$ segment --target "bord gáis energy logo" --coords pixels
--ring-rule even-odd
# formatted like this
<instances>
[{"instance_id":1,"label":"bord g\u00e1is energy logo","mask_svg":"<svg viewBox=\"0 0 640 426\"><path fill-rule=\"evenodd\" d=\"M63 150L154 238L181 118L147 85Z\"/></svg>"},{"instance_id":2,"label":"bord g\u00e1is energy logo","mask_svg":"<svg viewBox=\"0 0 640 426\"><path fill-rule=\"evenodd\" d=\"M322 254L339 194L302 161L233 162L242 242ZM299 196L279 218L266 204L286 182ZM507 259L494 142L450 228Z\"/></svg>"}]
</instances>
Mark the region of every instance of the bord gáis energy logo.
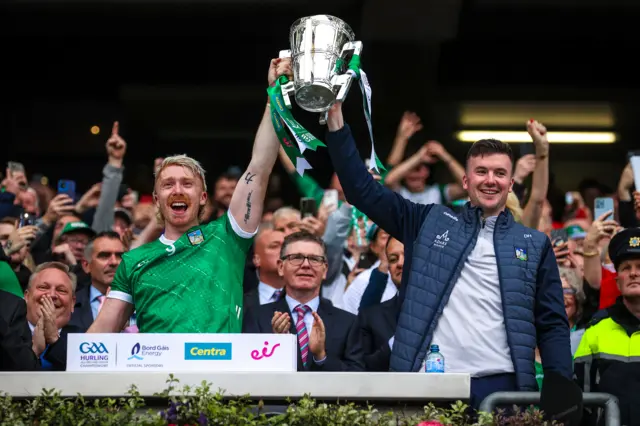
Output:
<instances>
[{"instance_id":1,"label":"bord g\u00e1is energy logo","mask_svg":"<svg viewBox=\"0 0 640 426\"><path fill-rule=\"evenodd\" d=\"M184 352L185 360L232 360L232 345L230 342L226 343L199 342L195 343L187 342L185 345L185 350Z\"/></svg>"},{"instance_id":2,"label":"bord g\u00e1is energy logo","mask_svg":"<svg viewBox=\"0 0 640 426\"><path fill-rule=\"evenodd\" d=\"M145 359L141 356L140 355L141 347L140 343L136 343L132 348L130 357L128 357L128 360L136 359L137 360L141 360Z\"/></svg>"}]
</instances>

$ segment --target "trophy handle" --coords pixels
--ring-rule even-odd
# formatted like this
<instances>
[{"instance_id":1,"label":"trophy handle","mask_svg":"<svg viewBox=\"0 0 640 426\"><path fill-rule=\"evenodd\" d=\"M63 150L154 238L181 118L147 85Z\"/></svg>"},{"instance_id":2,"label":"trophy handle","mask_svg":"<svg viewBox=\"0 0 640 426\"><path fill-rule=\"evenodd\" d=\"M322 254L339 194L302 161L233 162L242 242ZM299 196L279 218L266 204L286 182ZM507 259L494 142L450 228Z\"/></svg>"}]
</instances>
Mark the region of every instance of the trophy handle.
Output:
<instances>
[{"instance_id":1,"label":"trophy handle","mask_svg":"<svg viewBox=\"0 0 640 426\"><path fill-rule=\"evenodd\" d=\"M354 76L353 73L348 71L344 74L340 75L335 74L332 78L332 85L337 92L336 97L336 102L342 102L345 100L350 88ZM351 57L354 55L360 55L364 46L361 41L353 41L345 44L342 49L341 58L346 61L347 57Z\"/></svg>"},{"instance_id":2,"label":"trophy handle","mask_svg":"<svg viewBox=\"0 0 640 426\"><path fill-rule=\"evenodd\" d=\"M281 86L283 99L286 107L290 110L292 107L291 100L289 95L295 92L293 81L290 80L289 82ZM291 50L281 50L279 53L279 58L283 59L286 58L291 58Z\"/></svg>"}]
</instances>

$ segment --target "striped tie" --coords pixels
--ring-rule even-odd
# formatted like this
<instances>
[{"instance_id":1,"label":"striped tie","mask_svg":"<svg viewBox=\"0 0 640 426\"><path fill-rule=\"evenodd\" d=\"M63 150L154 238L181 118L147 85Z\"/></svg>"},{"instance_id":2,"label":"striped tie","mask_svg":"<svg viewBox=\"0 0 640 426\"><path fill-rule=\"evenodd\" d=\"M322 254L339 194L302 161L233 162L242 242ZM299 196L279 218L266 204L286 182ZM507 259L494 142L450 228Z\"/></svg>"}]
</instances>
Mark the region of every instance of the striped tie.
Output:
<instances>
[{"instance_id":1,"label":"striped tie","mask_svg":"<svg viewBox=\"0 0 640 426\"><path fill-rule=\"evenodd\" d=\"M300 350L302 360L305 368L307 367L307 362L309 350L308 346L309 344L309 338L307 330L304 321L304 317L306 313L312 310L306 305L297 305L294 309L297 314L296 329Z\"/></svg>"},{"instance_id":2,"label":"striped tie","mask_svg":"<svg viewBox=\"0 0 640 426\"><path fill-rule=\"evenodd\" d=\"M281 299L284 293L284 291L282 290L275 290L272 297L275 300L273 301L277 301Z\"/></svg>"},{"instance_id":3,"label":"striped tie","mask_svg":"<svg viewBox=\"0 0 640 426\"><path fill-rule=\"evenodd\" d=\"M99 301L98 312L99 313L102 308L103 305L106 298L106 297L107 296L101 295L97 297L98 301Z\"/></svg>"}]
</instances>

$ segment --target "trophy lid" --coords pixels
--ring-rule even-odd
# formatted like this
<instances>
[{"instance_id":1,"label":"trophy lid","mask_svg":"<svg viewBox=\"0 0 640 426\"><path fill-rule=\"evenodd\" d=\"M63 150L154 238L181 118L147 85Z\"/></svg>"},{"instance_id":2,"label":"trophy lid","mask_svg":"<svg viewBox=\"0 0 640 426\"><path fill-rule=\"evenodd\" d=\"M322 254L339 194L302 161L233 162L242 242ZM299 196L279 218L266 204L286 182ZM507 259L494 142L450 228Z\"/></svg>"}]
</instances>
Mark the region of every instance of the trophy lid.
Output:
<instances>
[{"instance_id":1,"label":"trophy lid","mask_svg":"<svg viewBox=\"0 0 640 426\"><path fill-rule=\"evenodd\" d=\"M297 19L292 25L290 29L290 33L296 32L296 29L303 25L309 20L325 23L335 27L346 33L350 40L355 40L355 34L350 26L344 21L337 17L330 15L314 15Z\"/></svg>"}]
</instances>

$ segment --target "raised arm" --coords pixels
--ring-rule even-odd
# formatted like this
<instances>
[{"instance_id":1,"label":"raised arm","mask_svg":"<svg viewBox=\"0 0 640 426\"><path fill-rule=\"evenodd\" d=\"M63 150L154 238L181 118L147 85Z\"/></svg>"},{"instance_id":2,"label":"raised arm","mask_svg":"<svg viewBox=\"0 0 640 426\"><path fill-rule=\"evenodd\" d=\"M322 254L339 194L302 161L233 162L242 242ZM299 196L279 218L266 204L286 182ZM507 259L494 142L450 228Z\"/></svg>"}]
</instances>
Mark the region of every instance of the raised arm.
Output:
<instances>
[{"instance_id":1,"label":"raised arm","mask_svg":"<svg viewBox=\"0 0 640 426\"><path fill-rule=\"evenodd\" d=\"M533 140L535 151L535 167L533 173L533 180L531 190L531 194L523 212L522 221L525 226L536 229L541 219L544 203L547 197L549 182L549 145L546 128L539 122L532 120L527 123L527 129Z\"/></svg>"},{"instance_id":2,"label":"raised arm","mask_svg":"<svg viewBox=\"0 0 640 426\"><path fill-rule=\"evenodd\" d=\"M269 104L267 104L254 141L251 161L238 183L229 206L229 212L243 231L253 233L257 228L261 221L265 196L269 182L269 178L278 155L279 142L271 121ZM289 59L272 59L269 70L268 79L270 86L281 75L292 75Z\"/></svg>"},{"instance_id":3,"label":"raised arm","mask_svg":"<svg viewBox=\"0 0 640 426\"><path fill-rule=\"evenodd\" d=\"M361 211L392 236L403 243L406 236L415 236L431 206L412 203L393 191L378 183L367 170L359 154L349 128L344 122L340 103L336 103L329 112L327 123L328 128L327 139L327 146L335 170L342 185L347 201Z\"/></svg>"}]
</instances>

